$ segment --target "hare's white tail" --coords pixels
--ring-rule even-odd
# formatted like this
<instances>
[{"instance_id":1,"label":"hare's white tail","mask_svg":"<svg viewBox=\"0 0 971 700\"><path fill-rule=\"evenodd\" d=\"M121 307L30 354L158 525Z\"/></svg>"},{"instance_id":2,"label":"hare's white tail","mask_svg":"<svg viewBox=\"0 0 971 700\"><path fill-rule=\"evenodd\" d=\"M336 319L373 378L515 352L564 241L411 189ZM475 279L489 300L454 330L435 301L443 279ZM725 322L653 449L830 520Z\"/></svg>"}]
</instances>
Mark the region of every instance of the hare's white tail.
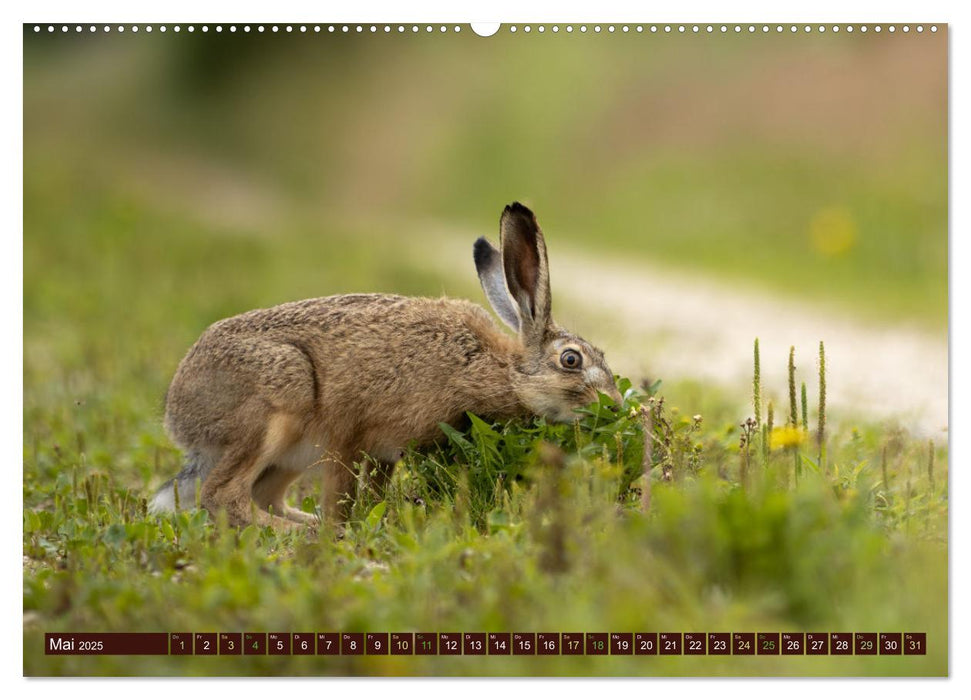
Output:
<instances>
[{"instance_id":1,"label":"hare's white tail","mask_svg":"<svg viewBox=\"0 0 971 700\"><path fill-rule=\"evenodd\" d=\"M176 508L176 483L178 487L178 501L179 509L190 509L196 506L196 490L214 466L213 462L198 452L187 453L185 463L181 471L172 479L162 485L156 492L148 504L149 513L157 513L174 512Z\"/></svg>"}]
</instances>

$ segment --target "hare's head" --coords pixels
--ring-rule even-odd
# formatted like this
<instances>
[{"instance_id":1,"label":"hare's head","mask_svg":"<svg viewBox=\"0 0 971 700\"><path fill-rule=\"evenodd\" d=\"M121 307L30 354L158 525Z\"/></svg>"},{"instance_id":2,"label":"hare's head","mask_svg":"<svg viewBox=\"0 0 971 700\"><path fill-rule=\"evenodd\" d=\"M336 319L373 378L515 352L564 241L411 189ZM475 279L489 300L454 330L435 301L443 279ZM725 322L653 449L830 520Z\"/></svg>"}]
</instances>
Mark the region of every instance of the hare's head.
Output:
<instances>
[{"instance_id":1,"label":"hare's head","mask_svg":"<svg viewBox=\"0 0 971 700\"><path fill-rule=\"evenodd\" d=\"M499 318L518 333L523 347L522 358L514 370L513 384L518 400L531 411L554 421L569 421L576 417L574 410L597 400L598 392L607 394L619 402L620 397L602 352L583 339L556 325L551 316L550 279L544 238L533 213L516 201L504 209L500 223L500 249L496 250L485 238L479 238L474 245L474 260L483 290Z\"/></svg>"}]
</instances>

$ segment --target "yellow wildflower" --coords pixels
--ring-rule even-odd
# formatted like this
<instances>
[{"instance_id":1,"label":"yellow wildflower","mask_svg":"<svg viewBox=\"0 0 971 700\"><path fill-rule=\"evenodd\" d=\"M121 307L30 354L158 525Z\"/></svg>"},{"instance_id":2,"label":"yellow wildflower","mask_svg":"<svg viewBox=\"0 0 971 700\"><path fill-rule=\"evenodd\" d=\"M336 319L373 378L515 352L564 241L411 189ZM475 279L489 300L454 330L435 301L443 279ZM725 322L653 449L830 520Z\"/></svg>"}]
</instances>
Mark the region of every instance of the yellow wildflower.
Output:
<instances>
[{"instance_id":1,"label":"yellow wildflower","mask_svg":"<svg viewBox=\"0 0 971 700\"><path fill-rule=\"evenodd\" d=\"M782 448L799 446L806 442L808 436L805 430L800 427L787 426L773 428L770 438L770 448L774 450Z\"/></svg>"},{"instance_id":2,"label":"yellow wildflower","mask_svg":"<svg viewBox=\"0 0 971 700\"><path fill-rule=\"evenodd\" d=\"M810 221L808 231L811 244L815 251L826 257L838 257L846 253L855 246L858 235L858 228L850 212L844 208L838 207L828 207L817 212Z\"/></svg>"}]
</instances>

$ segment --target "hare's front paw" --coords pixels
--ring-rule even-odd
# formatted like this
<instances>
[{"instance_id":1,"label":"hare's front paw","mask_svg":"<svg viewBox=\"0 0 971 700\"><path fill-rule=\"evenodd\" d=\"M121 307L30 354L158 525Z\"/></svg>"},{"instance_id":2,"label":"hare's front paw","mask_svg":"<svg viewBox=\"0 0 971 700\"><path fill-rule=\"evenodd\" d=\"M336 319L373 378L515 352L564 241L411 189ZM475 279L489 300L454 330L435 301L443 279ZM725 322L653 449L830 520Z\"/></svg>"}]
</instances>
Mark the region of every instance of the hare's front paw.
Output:
<instances>
[{"instance_id":1,"label":"hare's front paw","mask_svg":"<svg viewBox=\"0 0 971 700\"><path fill-rule=\"evenodd\" d=\"M317 515L305 512L292 507L286 506L283 514L285 518L294 522L313 528L319 526L320 519Z\"/></svg>"},{"instance_id":2,"label":"hare's front paw","mask_svg":"<svg viewBox=\"0 0 971 700\"><path fill-rule=\"evenodd\" d=\"M242 529L250 525L256 525L262 527L269 527L278 532L286 532L303 530L307 527L300 523L259 510L255 508L248 512L239 511L234 513L227 509L223 511L226 517L225 524L232 528ZM207 509L210 513L217 512L212 509ZM220 516L216 515L217 521Z\"/></svg>"}]
</instances>

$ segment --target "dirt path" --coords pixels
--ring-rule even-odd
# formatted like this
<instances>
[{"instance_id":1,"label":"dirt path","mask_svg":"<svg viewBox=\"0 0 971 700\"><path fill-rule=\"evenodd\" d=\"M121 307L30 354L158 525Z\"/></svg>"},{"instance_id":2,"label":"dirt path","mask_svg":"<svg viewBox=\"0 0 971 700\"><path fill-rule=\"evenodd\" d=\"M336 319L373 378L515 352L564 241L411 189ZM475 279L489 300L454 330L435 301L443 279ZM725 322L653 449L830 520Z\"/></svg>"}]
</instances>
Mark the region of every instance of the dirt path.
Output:
<instances>
[{"instance_id":1,"label":"dirt path","mask_svg":"<svg viewBox=\"0 0 971 700\"><path fill-rule=\"evenodd\" d=\"M820 339L826 343L827 403L834 418L898 420L911 431L945 440L948 423L948 348L945 333L937 335L904 325L890 326L872 325L805 304L664 270L654 266L617 259L595 259L558 241L549 254L555 311L560 322L590 336L606 349L613 371L633 377L660 377L672 382L685 377L713 382L746 397L751 392L753 338L759 337L763 386L779 407L787 401L787 364L790 345L796 348L797 381L806 381L811 405L816 401L818 377L817 351ZM463 243L453 230L435 238L441 257L426 262L447 280L472 276L471 235Z\"/></svg>"}]
</instances>

